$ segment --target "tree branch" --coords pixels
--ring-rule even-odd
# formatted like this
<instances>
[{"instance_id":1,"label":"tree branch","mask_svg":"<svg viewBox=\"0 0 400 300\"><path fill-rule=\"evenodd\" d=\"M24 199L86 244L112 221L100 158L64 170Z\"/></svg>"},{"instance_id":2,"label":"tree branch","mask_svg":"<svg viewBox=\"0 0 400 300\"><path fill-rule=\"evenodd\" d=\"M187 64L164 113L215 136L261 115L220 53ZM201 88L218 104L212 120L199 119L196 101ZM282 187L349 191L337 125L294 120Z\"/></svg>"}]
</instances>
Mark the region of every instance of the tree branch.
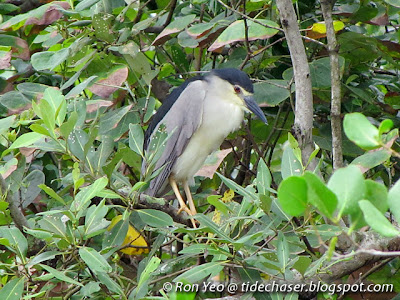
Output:
<instances>
[{"instance_id":1,"label":"tree branch","mask_svg":"<svg viewBox=\"0 0 400 300\"><path fill-rule=\"evenodd\" d=\"M340 115L341 111L341 91L340 72L338 48L332 17L332 3L328 0L321 0L321 7L325 22L327 35L329 58L330 56L331 76L331 120L332 142L332 149L333 169L335 170L343 166L342 141L342 136L341 119Z\"/></svg>"},{"instance_id":2,"label":"tree branch","mask_svg":"<svg viewBox=\"0 0 400 300\"><path fill-rule=\"evenodd\" d=\"M170 205L166 199L162 198L156 198L143 194L142 193L139 197L138 201L135 206L142 208L147 208L159 210L164 212L170 215L175 222L180 223L186 225L189 227L193 226L190 224L192 224L188 215L184 212L182 212L178 213L178 209Z\"/></svg>"},{"instance_id":3,"label":"tree branch","mask_svg":"<svg viewBox=\"0 0 400 300\"><path fill-rule=\"evenodd\" d=\"M277 5L280 15L281 23L285 34L289 49L294 72L294 79L296 87L296 100L294 130L295 136L299 143L299 145L302 150L302 158L303 162L307 162L313 150L312 132L313 122L313 102L312 87L310 75L310 71L305 50L299 28L294 8L291 0L278 0ZM317 163L314 161L307 167L313 170Z\"/></svg>"},{"instance_id":4,"label":"tree branch","mask_svg":"<svg viewBox=\"0 0 400 300\"><path fill-rule=\"evenodd\" d=\"M22 232L23 232L23 227L27 227L27 228L31 227L28 224L27 220L17 205L17 201L14 196L8 188L6 183L1 174L0 177L0 192L2 197L5 197L6 202L10 203L9 204L9 208L11 215L12 218L17 228Z\"/></svg>"}]
</instances>

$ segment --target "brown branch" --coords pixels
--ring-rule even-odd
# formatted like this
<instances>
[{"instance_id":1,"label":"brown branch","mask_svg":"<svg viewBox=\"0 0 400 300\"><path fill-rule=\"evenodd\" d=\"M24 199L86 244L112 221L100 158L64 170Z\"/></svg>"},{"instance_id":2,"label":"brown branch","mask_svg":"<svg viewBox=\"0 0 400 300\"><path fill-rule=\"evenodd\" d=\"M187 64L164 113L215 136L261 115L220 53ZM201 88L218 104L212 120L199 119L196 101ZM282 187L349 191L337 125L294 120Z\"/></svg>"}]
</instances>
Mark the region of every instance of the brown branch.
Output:
<instances>
[{"instance_id":1,"label":"brown branch","mask_svg":"<svg viewBox=\"0 0 400 300\"><path fill-rule=\"evenodd\" d=\"M280 16L281 23L285 34L289 49L294 73L294 79L296 87L296 100L295 115L294 134L299 143L299 145L302 150L302 158L303 162L307 162L313 150L312 132L313 122L313 102L312 87L309 67L305 50L300 32L298 23L294 8L291 0L280 0L276 1ZM315 161L307 167L313 170L316 165Z\"/></svg>"},{"instance_id":2,"label":"brown branch","mask_svg":"<svg viewBox=\"0 0 400 300\"><path fill-rule=\"evenodd\" d=\"M178 0L172 0L170 3L169 13L165 22L163 26L164 28L168 26L171 23L173 14L176 7L177 1Z\"/></svg>"},{"instance_id":3,"label":"brown branch","mask_svg":"<svg viewBox=\"0 0 400 300\"><path fill-rule=\"evenodd\" d=\"M397 237L390 240L377 238L371 232L367 232L364 236L362 244L360 245L360 249L355 252L351 260L345 260L329 266L329 275L328 273L320 275L319 279L327 282L331 282L338 279L350 274L358 270L362 267L368 264L371 264L386 258L391 252L400 250L400 237ZM348 257L348 255L344 255L342 256L338 256L339 259ZM376 256L374 253L376 250Z\"/></svg>"},{"instance_id":4,"label":"brown branch","mask_svg":"<svg viewBox=\"0 0 400 300\"><path fill-rule=\"evenodd\" d=\"M175 207L169 204L167 200L163 198L156 198L143 194L141 194L138 201L135 205L136 207L154 209L162 211L170 215L175 222L183 224L189 226L187 227L191 227L191 222L189 216L184 212L182 212L178 213L179 210Z\"/></svg>"},{"instance_id":5,"label":"brown branch","mask_svg":"<svg viewBox=\"0 0 400 300\"><path fill-rule=\"evenodd\" d=\"M252 52L250 47L249 38L248 32L249 30L246 17L245 19L244 17L243 19L245 30L245 44L247 52L246 57L242 63L239 68L241 70L243 69L245 65L249 60L251 58ZM243 13L246 14L246 0L244 0L242 1L243 5Z\"/></svg>"},{"instance_id":6,"label":"brown branch","mask_svg":"<svg viewBox=\"0 0 400 300\"><path fill-rule=\"evenodd\" d=\"M330 0L321 0L321 7L325 22L327 34L328 47L331 69L331 113L332 147L333 170L343 167L342 140L342 136L341 119L340 115L341 111L341 86L340 77L339 54L338 55L339 50L333 25L332 12L332 5Z\"/></svg>"},{"instance_id":7,"label":"brown branch","mask_svg":"<svg viewBox=\"0 0 400 300\"><path fill-rule=\"evenodd\" d=\"M28 224L27 220L19 208L17 204L17 201L15 197L8 188L6 183L1 174L0 176L0 181L1 185L0 188L0 192L1 196L5 198L6 202L10 203L9 204L9 208L11 215L12 218L17 228L22 232L23 232L23 227L31 228Z\"/></svg>"}]
</instances>

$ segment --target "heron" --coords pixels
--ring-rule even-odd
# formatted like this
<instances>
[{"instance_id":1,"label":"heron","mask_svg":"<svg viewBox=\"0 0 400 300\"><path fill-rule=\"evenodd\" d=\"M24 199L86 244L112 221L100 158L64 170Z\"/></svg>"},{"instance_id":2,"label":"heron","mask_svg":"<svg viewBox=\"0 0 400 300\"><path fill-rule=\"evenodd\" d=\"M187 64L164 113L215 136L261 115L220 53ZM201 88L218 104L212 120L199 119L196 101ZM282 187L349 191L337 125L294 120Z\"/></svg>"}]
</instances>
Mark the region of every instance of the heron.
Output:
<instances>
[{"instance_id":1,"label":"heron","mask_svg":"<svg viewBox=\"0 0 400 300\"><path fill-rule=\"evenodd\" d=\"M146 152L156 131L164 124L166 132L170 134L166 142L164 150L155 165L154 171L160 171L150 182L145 194L155 197L162 197L169 183L180 205L179 212L185 211L189 216L194 216L197 212L189 186L198 170L202 167L208 155L218 149L226 137L240 127L246 111L252 112L266 124L268 124L265 116L253 97L254 90L253 85L248 75L243 71L233 68L213 69L204 76L196 76L187 80L169 94L152 119L145 133L144 142L144 151ZM189 208L186 204L178 187L178 183L183 185ZM146 168L146 161L142 167L142 173Z\"/></svg>"}]
</instances>

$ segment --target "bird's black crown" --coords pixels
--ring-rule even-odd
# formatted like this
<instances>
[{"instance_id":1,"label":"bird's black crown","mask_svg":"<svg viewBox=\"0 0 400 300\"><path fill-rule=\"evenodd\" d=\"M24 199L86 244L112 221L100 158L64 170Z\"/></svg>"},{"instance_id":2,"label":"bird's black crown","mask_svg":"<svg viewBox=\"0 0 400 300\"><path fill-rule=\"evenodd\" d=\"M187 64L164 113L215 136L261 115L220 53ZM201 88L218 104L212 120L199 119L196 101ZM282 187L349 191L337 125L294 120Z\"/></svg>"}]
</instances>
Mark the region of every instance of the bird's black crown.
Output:
<instances>
[{"instance_id":1,"label":"bird's black crown","mask_svg":"<svg viewBox=\"0 0 400 300\"><path fill-rule=\"evenodd\" d=\"M213 74L221 78L222 79L227 81L233 85L238 85L245 89L248 92L252 93L254 92L253 85L248 75L244 72L240 70L233 68L226 68L224 69L216 69L211 71L211 74Z\"/></svg>"}]
</instances>

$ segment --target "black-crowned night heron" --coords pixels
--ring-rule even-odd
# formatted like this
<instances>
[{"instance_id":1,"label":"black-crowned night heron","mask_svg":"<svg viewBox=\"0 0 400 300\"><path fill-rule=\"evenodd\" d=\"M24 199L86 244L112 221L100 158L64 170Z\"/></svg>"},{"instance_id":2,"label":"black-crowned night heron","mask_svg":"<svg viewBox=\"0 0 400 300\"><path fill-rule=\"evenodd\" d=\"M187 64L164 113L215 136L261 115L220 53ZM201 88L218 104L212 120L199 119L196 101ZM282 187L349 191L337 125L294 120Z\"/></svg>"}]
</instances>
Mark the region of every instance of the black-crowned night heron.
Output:
<instances>
[{"instance_id":1,"label":"black-crowned night heron","mask_svg":"<svg viewBox=\"0 0 400 300\"><path fill-rule=\"evenodd\" d=\"M180 211L184 210L190 215L196 215L196 209L189 188L189 183L205 161L208 155L217 150L228 134L238 129L244 118L244 111L251 111L263 121L267 123L265 116L253 98L253 85L247 74L237 69L228 68L213 70L205 76L197 76L186 81L179 87L174 89L154 116L145 134L144 150L147 151L151 140L161 124L164 124L167 132L173 134L167 140L163 153L156 163L154 171L162 169L158 175L151 180L149 187L144 193L153 196L162 196L166 186L169 182L180 204ZM179 190L177 183L182 183L184 188L189 207L187 207ZM147 163L144 162L144 170Z\"/></svg>"}]
</instances>

